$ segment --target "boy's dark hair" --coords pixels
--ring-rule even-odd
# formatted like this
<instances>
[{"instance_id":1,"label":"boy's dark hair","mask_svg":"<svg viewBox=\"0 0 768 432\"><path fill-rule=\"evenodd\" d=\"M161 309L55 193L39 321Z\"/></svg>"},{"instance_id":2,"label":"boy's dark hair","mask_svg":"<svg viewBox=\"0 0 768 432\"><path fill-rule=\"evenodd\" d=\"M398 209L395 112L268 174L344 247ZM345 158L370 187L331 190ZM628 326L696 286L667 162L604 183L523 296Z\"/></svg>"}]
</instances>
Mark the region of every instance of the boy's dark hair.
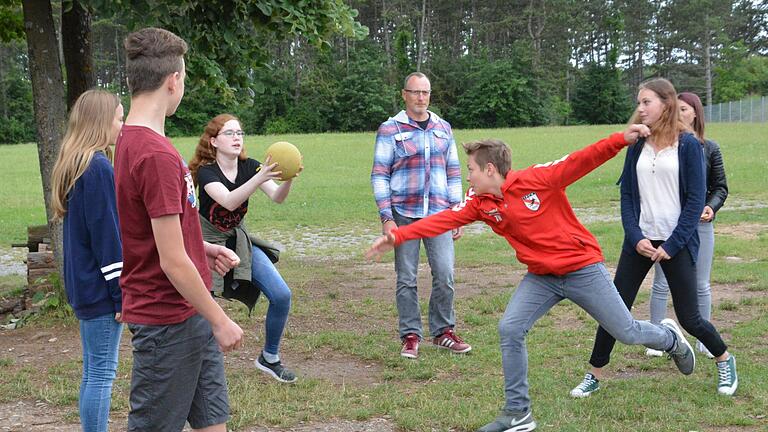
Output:
<instances>
[{"instance_id":1,"label":"boy's dark hair","mask_svg":"<svg viewBox=\"0 0 768 432\"><path fill-rule=\"evenodd\" d=\"M167 76L176 72L183 72L183 57L187 51L188 47L185 41L171 32L160 28L144 28L128 35L125 40L127 85L132 95L137 95L144 92L150 92L159 88Z\"/></svg>"},{"instance_id":2,"label":"boy's dark hair","mask_svg":"<svg viewBox=\"0 0 768 432\"><path fill-rule=\"evenodd\" d=\"M474 155L475 161L480 167L484 167L488 163L493 164L501 175L505 177L511 168L511 150L503 141L496 139L485 139L462 144L467 155Z\"/></svg>"}]
</instances>

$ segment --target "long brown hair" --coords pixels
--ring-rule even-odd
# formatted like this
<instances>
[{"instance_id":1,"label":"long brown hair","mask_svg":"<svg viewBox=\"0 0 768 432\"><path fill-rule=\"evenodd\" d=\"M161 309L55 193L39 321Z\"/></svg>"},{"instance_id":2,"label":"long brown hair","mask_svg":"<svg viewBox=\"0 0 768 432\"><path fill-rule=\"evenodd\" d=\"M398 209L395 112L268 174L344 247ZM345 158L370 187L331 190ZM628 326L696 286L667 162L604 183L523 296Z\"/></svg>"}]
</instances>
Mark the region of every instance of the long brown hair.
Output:
<instances>
[{"instance_id":1,"label":"long brown hair","mask_svg":"<svg viewBox=\"0 0 768 432\"><path fill-rule=\"evenodd\" d=\"M71 110L66 133L52 172L52 205L55 219L63 218L67 210L67 196L92 161L94 154L99 151L104 152L111 162L112 152L110 147L112 139L112 127L116 110L121 102L115 94L103 90L93 89L85 92L77 99Z\"/></svg>"},{"instance_id":2,"label":"long brown hair","mask_svg":"<svg viewBox=\"0 0 768 432\"><path fill-rule=\"evenodd\" d=\"M693 130L698 139L703 143L704 141L704 133L705 125L703 105L698 95L690 92L683 92L678 95L678 99L684 102L693 108L695 116L693 123Z\"/></svg>"},{"instance_id":3,"label":"long brown hair","mask_svg":"<svg viewBox=\"0 0 768 432\"><path fill-rule=\"evenodd\" d=\"M188 165L195 185L197 185L197 174L200 167L204 165L209 165L216 162L216 148L211 145L211 138L216 137L227 121L234 120L241 122L238 118L230 114L224 113L217 116L210 120L206 126L195 149L195 153ZM244 145L238 159L244 161L247 157Z\"/></svg>"},{"instance_id":4,"label":"long brown hair","mask_svg":"<svg viewBox=\"0 0 768 432\"><path fill-rule=\"evenodd\" d=\"M679 132L690 129L680 120L676 91L671 82L663 78L653 78L640 84L638 88L638 92L644 89L652 90L661 100L664 106L663 110L659 118L653 125L649 125L651 132L650 140L662 147L669 146L678 140ZM637 108L629 121L630 124L634 124L641 123Z\"/></svg>"}]
</instances>

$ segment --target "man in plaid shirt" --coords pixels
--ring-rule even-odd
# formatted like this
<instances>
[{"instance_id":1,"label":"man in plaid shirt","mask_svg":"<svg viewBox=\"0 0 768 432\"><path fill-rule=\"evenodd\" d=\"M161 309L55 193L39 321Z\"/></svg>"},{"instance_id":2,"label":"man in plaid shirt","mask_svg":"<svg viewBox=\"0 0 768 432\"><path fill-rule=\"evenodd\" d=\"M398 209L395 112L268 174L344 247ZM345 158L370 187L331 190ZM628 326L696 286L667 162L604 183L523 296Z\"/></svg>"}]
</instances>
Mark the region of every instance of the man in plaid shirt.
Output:
<instances>
[{"instance_id":1,"label":"man in plaid shirt","mask_svg":"<svg viewBox=\"0 0 768 432\"><path fill-rule=\"evenodd\" d=\"M461 170L450 124L428 110L431 91L430 81L423 73L415 72L406 77L402 94L406 109L382 123L377 132L371 181L382 224L382 233L387 234L396 227L406 225L460 203L462 199ZM468 353L472 348L454 333L455 324L453 275L454 259L453 241L463 234L459 228L436 237L423 239L432 275L432 288L429 307L429 326L434 345L457 353ZM419 343L422 338L422 326L417 291L417 275L420 241L414 239L395 248L395 269L397 276L396 299L399 317L399 334L402 341L401 356L417 359Z\"/></svg>"}]
</instances>

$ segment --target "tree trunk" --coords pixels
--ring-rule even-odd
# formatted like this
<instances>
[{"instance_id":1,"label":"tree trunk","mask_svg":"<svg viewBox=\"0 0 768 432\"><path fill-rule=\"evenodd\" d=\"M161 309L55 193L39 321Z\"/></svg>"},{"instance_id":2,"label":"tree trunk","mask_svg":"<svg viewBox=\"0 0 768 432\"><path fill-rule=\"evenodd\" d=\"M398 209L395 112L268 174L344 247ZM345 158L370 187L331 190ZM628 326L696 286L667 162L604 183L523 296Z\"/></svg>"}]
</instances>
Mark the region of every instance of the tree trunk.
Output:
<instances>
[{"instance_id":1,"label":"tree trunk","mask_svg":"<svg viewBox=\"0 0 768 432\"><path fill-rule=\"evenodd\" d=\"M382 8L381 12L382 24L382 30L385 48L387 64L387 70L391 73L392 67L392 55L390 43L390 34L387 16L386 0L382 0Z\"/></svg>"},{"instance_id":2,"label":"tree trunk","mask_svg":"<svg viewBox=\"0 0 768 432\"><path fill-rule=\"evenodd\" d=\"M422 0L422 4L421 23L419 33L418 47L418 51L417 64L416 71L421 71L421 66L423 61L424 51L424 39L426 20L426 0Z\"/></svg>"},{"instance_id":3,"label":"tree trunk","mask_svg":"<svg viewBox=\"0 0 768 432\"><path fill-rule=\"evenodd\" d=\"M67 107L70 108L81 94L95 85L95 71L93 65L91 34L91 19L90 12L77 0L62 0L62 16L61 31L63 47L63 55L66 68L67 86ZM67 2L71 7L67 9Z\"/></svg>"},{"instance_id":4,"label":"tree trunk","mask_svg":"<svg viewBox=\"0 0 768 432\"><path fill-rule=\"evenodd\" d=\"M709 29L705 30L704 51L705 74L706 86L706 101L705 105L711 108L712 102L712 76L711 53L711 35Z\"/></svg>"},{"instance_id":5,"label":"tree trunk","mask_svg":"<svg viewBox=\"0 0 768 432\"><path fill-rule=\"evenodd\" d=\"M62 274L63 263L61 250L62 240L61 224L52 222L51 193L51 172L61 144L62 134L66 118L66 109L60 59L50 1L22 0L24 27L27 41L29 60L29 70L33 93L33 104L38 140L38 156L47 218L50 229L53 249L56 258L58 271Z\"/></svg>"}]
</instances>

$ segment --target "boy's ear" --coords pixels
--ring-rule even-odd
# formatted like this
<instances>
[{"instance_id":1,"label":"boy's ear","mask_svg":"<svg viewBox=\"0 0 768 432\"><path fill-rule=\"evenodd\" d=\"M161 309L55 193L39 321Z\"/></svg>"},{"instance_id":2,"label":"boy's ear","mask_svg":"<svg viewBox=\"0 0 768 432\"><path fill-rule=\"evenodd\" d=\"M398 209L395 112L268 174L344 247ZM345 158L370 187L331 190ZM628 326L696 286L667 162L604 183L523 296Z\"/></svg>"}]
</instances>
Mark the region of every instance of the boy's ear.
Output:
<instances>
[{"instance_id":1,"label":"boy's ear","mask_svg":"<svg viewBox=\"0 0 768 432\"><path fill-rule=\"evenodd\" d=\"M489 162L486 165L486 172L490 175L492 175L498 172L498 170L496 166L493 163Z\"/></svg>"},{"instance_id":2,"label":"boy's ear","mask_svg":"<svg viewBox=\"0 0 768 432\"><path fill-rule=\"evenodd\" d=\"M179 84L180 73L178 72L173 72L166 77L165 84L166 88L171 92L175 92Z\"/></svg>"}]
</instances>

